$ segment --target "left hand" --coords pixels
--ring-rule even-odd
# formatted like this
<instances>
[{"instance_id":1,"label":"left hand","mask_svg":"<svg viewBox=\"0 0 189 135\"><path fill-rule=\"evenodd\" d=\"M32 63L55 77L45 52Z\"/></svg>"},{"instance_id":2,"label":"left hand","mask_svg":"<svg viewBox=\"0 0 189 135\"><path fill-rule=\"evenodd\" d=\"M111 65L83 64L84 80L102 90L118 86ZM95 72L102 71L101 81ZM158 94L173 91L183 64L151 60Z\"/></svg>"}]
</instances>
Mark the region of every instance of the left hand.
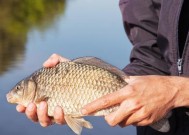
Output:
<instances>
[{"instance_id":1,"label":"left hand","mask_svg":"<svg viewBox=\"0 0 189 135\"><path fill-rule=\"evenodd\" d=\"M145 126L153 123L159 120L165 116L169 111L175 107L175 103L177 95L179 90L177 85L179 77L163 76L153 75L149 75L151 76L130 76L130 78L125 80L128 84L128 85L121 89L111 94L102 97L87 105L82 109L82 113L85 115L92 113L101 109L103 109L112 106L116 104L120 104L120 106L118 110L109 114L109 115L105 116L106 121L107 121L110 126L114 126L118 124L122 126L122 127L130 125Z\"/></svg>"},{"instance_id":2,"label":"left hand","mask_svg":"<svg viewBox=\"0 0 189 135\"><path fill-rule=\"evenodd\" d=\"M42 125L40 126L46 127L52 125L54 122L61 125L66 123L64 119L64 114L62 108L58 106L56 107L54 112L53 119L52 118L48 116L48 106L46 102L42 101L39 105L38 109L37 107L34 103L30 103L27 107L25 107L22 105L17 105L16 110L21 113L25 113L28 119L29 119L34 122L38 122ZM53 54L49 59L44 62L43 66L47 68L53 67L54 66L60 62L68 61L69 60L57 54Z\"/></svg>"}]
</instances>

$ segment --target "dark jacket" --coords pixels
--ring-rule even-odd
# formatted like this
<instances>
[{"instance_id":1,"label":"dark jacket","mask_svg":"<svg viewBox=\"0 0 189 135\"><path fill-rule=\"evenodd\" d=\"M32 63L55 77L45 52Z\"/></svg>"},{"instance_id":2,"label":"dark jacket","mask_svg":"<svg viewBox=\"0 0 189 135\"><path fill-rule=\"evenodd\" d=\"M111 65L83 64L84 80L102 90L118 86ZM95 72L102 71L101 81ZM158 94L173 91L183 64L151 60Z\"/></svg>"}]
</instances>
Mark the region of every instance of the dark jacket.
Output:
<instances>
[{"instance_id":1,"label":"dark jacket","mask_svg":"<svg viewBox=\"0 0 189 135\"><path fill-rule=\"evenodd\" d=\"M130 64L125 67L124 70L128 75L160 75L189 76L189 36L187 36L189 25L189 11L189 4L188 0L124 0L120 0L120 8L122 13L124 25L127 34L133 46L130 58ZM170 119L171 125L171 129L169 133L162 133L155 131L149 127L137 127L137 134L140 135L189 135L189 117L184 113L189 110L186 108L178 108L173 110L173 115Z\"/></svg>"}]
</instances>

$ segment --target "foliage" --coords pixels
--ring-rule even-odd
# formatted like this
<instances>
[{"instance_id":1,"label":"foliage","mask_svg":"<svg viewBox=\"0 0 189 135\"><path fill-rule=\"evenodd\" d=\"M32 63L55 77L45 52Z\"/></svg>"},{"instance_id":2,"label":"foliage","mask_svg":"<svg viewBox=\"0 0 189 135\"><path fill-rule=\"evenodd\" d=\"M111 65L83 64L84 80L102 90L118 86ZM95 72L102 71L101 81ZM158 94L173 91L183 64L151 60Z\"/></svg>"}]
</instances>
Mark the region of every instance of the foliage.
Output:
<instances>
[{"instance_id":1,"label":"foliage","mask_svg":"<svg viewBox=\"0 0 189 135\"><path fill-rule=\"evenodd\" d=\"M27 33L33 28L37 28L41 30L42 31L51 26L51 24L55 21L58 16L64 13L65 9L66 1L64 0L0 0L0 10L1 8L0 17L0 66L0 75L5 71L7 70L9 66L13 66L12 64L19 60L23 57L25 49L25 45L27 41Z\"/></svg>"}]
</instances>

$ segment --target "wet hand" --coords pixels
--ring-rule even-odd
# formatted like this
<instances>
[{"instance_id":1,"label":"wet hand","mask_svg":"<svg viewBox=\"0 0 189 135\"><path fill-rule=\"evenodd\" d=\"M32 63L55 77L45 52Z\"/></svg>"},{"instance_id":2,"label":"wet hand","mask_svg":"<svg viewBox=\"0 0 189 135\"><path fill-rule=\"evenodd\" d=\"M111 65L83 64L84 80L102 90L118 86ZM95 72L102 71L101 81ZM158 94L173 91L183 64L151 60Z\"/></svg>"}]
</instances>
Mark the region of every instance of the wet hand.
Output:
<instances>
[{"instance_id":1,"label":"wet hand","mask_svg":"<svg viewBox=\"0 0 189 135\"><path fill-rule=\"evenodd\" d=\"M40 126L46 127L55 123L60 124L65 124L64 115L63 111L61 107L56 107L54 113L53 119L47 115L47 113L48 107L46 102L40 102L38 109L34 103L30 103L27 107L25 107L21 105L17 105L16 110L21 113L25 113L28 119L29 119L34 122L38 122L42 125ZM54 54L50 56L48 60L44 62L43 66L46 67L52 67L54 66L60 62L68 61L69 60L65 58L60 56L61 55Z\"/></svg>"},{"instance_id":2,"label":"wet hand","mask_svg":"<svg viewBox=\"0 0 189 135\"><path fill-rule=\"evenodd\" d=\"M122 127L130 125L145 126L157 121L164 117L169 111L175 107L175 104L176 98L178 94L178 86L176 86L178 79L177 78L177 82L175 81L174 77L166 76L131 76L130 79L127 79L128 85L118 91L100 98L93 102L87 105L82 109L82 113L85 115L92 113L97 111L114 105L119 104L120 106L118 110L106 116L105 115L105 119L109 125L114 126L118 124L122 126Z\"/></svg>"}]
</instances>

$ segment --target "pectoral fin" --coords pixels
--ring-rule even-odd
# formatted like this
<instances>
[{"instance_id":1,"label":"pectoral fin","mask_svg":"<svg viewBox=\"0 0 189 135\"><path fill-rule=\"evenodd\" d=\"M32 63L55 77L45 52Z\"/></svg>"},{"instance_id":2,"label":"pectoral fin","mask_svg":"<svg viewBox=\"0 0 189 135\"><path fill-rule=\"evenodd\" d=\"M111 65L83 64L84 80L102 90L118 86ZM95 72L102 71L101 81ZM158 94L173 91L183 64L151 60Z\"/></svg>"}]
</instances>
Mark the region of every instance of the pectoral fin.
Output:
<instances>
[{"instance_id":1,"label":"pectoral fin","mask_svg":"<svg viewBox=\"0 0 189 135\"><path fill-rule=\"evenodd\" d=\"M49 98L50 97L44 96L39 97L41 98L36 99L35 103L37 104L43 101L46 101L47 102Z\"/></svg>"},{"instance_id":2,"label":"pectoral fin","mask_svg":"<svg viewBox=\"0 0 189 135\"><path fill-rule=\"evenodd\" d=\"M80 135L83 127L87 128L91 128L89 129L93 128L90 122L87 121L82 118L78 118L69 116L65 116L65 119L69 127L78 135Z\"/></svg>"}]
</instances>

